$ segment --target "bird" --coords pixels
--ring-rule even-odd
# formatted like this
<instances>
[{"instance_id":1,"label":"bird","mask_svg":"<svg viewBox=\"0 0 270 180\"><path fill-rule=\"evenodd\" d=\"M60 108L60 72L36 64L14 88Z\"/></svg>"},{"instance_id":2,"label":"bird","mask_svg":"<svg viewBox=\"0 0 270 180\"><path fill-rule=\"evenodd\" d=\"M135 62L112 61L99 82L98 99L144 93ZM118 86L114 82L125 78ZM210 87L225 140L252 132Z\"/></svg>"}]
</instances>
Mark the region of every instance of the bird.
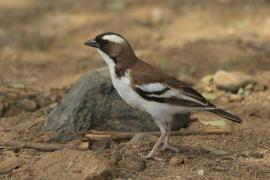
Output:
<instances>
[{"instance_id":1,"label":"bird","mask_svg":"<svg viewBox=\"0 0 270 180\"><path fill-rule=\"evenodd\" d=\"M170 131L172 127L173 117L176 114L198 111L208 111L224 118L237 123L241 123L242 119L216 106L207 100L197 91L185 83L138 58L135 54L131 46L125 37L115 32L106 32L98 35L93 39L87 40L84 44L91 47L96 48L98 52L106 63L108 67L113 86L124 101L129 105L133 107L149 113L156 124L160 128L161 134L151 151L143 158L148 159L159 159L156 153L169 149L179 153L179 149L170 145L169 140Z\"/></svg>"}]
</instances>

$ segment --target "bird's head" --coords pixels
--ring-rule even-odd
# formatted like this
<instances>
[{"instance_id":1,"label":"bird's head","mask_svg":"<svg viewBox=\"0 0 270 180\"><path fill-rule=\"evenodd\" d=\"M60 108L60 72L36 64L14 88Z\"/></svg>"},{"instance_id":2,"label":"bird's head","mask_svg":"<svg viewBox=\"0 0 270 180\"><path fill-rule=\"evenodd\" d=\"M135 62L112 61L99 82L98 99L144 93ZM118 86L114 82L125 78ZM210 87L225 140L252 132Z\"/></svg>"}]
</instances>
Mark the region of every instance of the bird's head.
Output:
<instances>
[{"instance_id":1,"label":"bird's head","mask_svg":"<svg viewBox=\"0 0 270 180\"><path fill-rule=\"evenodd\" d=\"M98 35L93 39L91 39L85 42L84 44L91 47L97 48L107 55L112 58L116 58L122 54L123 53L128 53L129 51L133 52L127 41L124 37L119 34L111 32L107 32Z\"/></svg>"}]
</instances>

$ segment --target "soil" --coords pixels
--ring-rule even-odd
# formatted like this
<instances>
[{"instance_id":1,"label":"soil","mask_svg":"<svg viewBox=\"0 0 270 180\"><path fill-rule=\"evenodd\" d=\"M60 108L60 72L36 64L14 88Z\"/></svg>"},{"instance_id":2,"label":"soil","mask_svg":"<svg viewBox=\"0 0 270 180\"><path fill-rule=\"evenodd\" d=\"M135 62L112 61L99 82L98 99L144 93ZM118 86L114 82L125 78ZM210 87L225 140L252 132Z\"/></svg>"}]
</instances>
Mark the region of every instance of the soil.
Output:
<instances>
[{"instance_id":1,"label":"soil","mask_svg":"<svg viewBox=\"0 0 270 180\"><path fill-rule=\"evenodd\" d=\"M180 148L180 154L167 151L160 154L164 161L147 160L144 171L132 171L119 166L117 162L111 163L116 178L137 179L270 179L270 85L270 1L266 0L251 1L243 0L172 0L168 1L154 0L144 1L140 0L112 1L107 0L93 1L80 0L76 1L60 0L56 1L18 0L0 1L0 135L2 140L21 140L37 142L50 142L55 133L42 131L42 126L48 114L52 110L68 91L74 82L81 76L91 70L105 65L99 56L97 52L84 46L83 42L105 31L113 31L123 34L130 42L138 56L152 64L177 77L192 81L197 89L202 93L210 92L216 96L214 103L239 115L245 121L241 125L227 123L232 132L228 135L221 135L172 137L171 142ZM256 77L257 85L246 87L241 98L233 98L230 93L216 89L211 81L207 85L200 80L207 75L212 74L221 69L232 71L241 71ZM145 154L150 151L153 143L144 142L137 147L124 142L113 142L111 147L96 151L111 161L132 152ZM16 149L0 147L0 159L4 160L15 156L28 160L33 159L48 153L29 149ZM221 118L205 113L195 113L192 117L200 121L217 119ZM177 155L183 156L181 163L171 166L170 159ZM10 179L13 171L0 175L4 179Z\"/></svg>"}]
</instances>

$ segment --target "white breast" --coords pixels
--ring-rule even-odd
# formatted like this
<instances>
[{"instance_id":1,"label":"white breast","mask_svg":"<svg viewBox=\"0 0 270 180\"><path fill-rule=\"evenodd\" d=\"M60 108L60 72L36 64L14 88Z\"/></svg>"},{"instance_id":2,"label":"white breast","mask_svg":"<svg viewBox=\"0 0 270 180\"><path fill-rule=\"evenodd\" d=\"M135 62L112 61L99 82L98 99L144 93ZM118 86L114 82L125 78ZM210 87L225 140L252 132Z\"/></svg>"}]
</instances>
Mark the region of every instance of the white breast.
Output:
<instances>
[{"instance_id":1,"label":"white breast","mask_svg":"<svg viewBox=\"0 0 270 180\"><path fill-rule=\"evenodd\" d=\"M124 76L119 79L114 75L111 76L112 80L112 82L115 88L119 94L122 99L126 101L129 105L142 109L141 105L144 101L144 99L143 99L131 88L129 74L130 74L130 70L127 70Z\"/></svg>"},{"instance_id":2,"label":"white breast","mask_svg":"<svg viewBox=\"0 0 270 180\"><path fill-rule=\"evenodd\" d=\"M127 70L124 77L118 78L117 79L115 72L115 65L113 60L107 55L100 50L98 50L104 60L107 64L109 68L109 70L113 85L122 99L124 100L130 105L134 107L138 107L143 99L131 88L130 83L130 79L129 74L130 76L130 70Z\"/></svg>"}]
</instances>

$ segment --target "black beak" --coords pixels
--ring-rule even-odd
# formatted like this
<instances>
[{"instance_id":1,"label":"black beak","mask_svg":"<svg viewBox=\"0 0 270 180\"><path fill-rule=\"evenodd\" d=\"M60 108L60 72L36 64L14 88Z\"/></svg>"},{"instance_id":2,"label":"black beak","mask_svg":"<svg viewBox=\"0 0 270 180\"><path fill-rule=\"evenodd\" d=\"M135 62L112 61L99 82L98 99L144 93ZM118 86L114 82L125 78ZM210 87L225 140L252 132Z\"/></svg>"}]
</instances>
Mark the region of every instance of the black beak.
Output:
<instances>
[{"instance_id":1,"label":"black beak","mask_svg":"<svg viewBox=\"0 0 270 180\"><path fill-rule=\"evenodd\" d=\"M91 47L98 48L101 46L97 43L97 41L93 39L86 41L84 44Z\"/></svg>"}]
</instances>

